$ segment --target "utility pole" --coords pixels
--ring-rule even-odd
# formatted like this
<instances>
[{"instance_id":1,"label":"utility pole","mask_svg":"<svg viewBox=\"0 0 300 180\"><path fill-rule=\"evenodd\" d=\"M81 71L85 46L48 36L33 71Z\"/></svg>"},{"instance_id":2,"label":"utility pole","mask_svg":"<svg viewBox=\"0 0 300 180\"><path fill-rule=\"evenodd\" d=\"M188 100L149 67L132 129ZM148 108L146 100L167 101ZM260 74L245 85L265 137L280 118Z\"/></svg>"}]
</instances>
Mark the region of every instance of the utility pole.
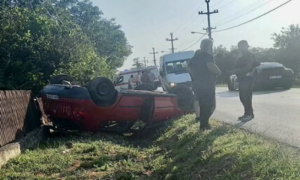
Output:
<instances>
[{"instance_id":1,"label":"utility pole","mask_svg":"<svg viewBox=\"0 0 300 180\"><path fill-rule=\"evenodd\" d=\"M155 54L159 53L157 52L155 52L155 48L152 48L153 50L154 51L149 53L152 54L153 54L154 59L153 62L154 60L154 65L157 66L156 63L156 59Z\"/></svg>"},{"instance_id":2,"label":"utility pole","mask_svg":"<svg viewBox=\"0 0 300 180\"><path fill-rule=\"evenodd\" d=\"M210 14L218 13L218 10L214 10L213 12L210 12L210 10L209 6L210 0L205 0L205 1L207 4L207 12L202 12L204 11L199 12L199 16L200 15L206 14L207 15L208 23L208 28L204 28L204 31L205 29L208 33L209 38L212 39L211 29L217 29L215 28L211 28L210 18Z\"/></svg>"},{"instance_id":3,"label":"utility pole","mask_svg":"<svg viewBox=\"0 0 300 180\"><path fill-rule=\"evenodd\" d=\"M166 41L171 41L171 44L172 48L171 49L173 54L174 52L174 47L173 42L179 39L177 38L173 39L173 33L170 33L171 37L171 39L168 39L167 37Z\"/></svg>"},{"instance_id":4,"label":"utility pole","mask_svg":"<svg viewBox=\"0 0 300 180\"><path fill-rule=\"evenodd\" d=\"M144 63L146 68L147 66L148 59L147 61L145 58L144 56Z\"/></svg>"}]
</instances>

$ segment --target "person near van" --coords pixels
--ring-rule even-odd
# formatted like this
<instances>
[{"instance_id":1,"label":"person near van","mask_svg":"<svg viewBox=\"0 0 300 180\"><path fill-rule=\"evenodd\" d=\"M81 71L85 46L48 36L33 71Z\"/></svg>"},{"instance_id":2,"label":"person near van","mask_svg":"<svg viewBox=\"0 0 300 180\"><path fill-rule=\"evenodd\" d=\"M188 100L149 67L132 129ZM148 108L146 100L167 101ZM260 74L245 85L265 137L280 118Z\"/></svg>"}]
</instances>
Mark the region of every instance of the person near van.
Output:
<instances>
[{"instance_id":1,"label":"person near van","mask_svg":"<svg viewBox=\"0 0 300 180\"><path fill-rule=\"evenodd\" d=\"M244 107L244 115L238 118L238 120L243 121L249 121L253 119L254 118L254 114L252 104L253 88L254 84L255 68L261 64L255 59L255 55L248 50L249 46L247 41L245 40L241 40L238 44L238 49L242 52L242 56L237 60L235 69L228 72L231 74L236 74L239 82L239 94L240 100Z\"/></svg>"},{"instance_id":2,"label":"person near van","mask_svg":"<svg viewBox=\"0 0 300 180\"><path fill-rule=\"evenodd\" d=\"M154 82L156 78L154 74L155 73L150 72L152 71L150 70L149 69L147 73L151 81L150 85L151 84L154 88Z\"/></svg>"},{"instance_id":3,"label":"person near van","mask_svg":"<svg viewBox=\"0 0 300 180\"><path fill-rule=\"evenodd\" d=\"M138 71L138 73L135 77L136 86L137 85L142 84L141 79L142 74L141 71Z\"/></svg>"},{"instance_id":4,"label":"person near van","mask_svg":"<svg viewBox=\"0 0 300 180\"><path fill-rule=\"evenodd\" d=\"M135 76L131 75L128 81L128 89L130 90L134 89L135 82L134 77Z\"/></svg>"},{"instance_id":5,"label":"person near van","mask_svg":"<svg viewBox=\"0 0 300 180\"><path fill-rule=\"evenodd\" d=\"M216 106L215 89L216 84L217 76L221 74L220 69L216 66L212 55L212 51L213 41L209 39L205 39L201 41L200 50L196 51L194 56L189 60L187 69L190 74L192 82L192 88L194 92L196 100L198 100L200 109L200 113L199 117L195 117L200 121L200 129L201 131L205 130L210 129L209 119L215 110ZM196 113L198 111L195 109Z\"/></svg>"},{"instance_id":6,"label":"person near van","mask_svg":"<svg viewBox=\"0 0 300 180\"><path fill-rule=\"evenodd\" d=\"M147 70L143 70L145 71L142 71L141 82L144 84L151 84L151 80L148 74Z\"/></svg>"}]
</instances>

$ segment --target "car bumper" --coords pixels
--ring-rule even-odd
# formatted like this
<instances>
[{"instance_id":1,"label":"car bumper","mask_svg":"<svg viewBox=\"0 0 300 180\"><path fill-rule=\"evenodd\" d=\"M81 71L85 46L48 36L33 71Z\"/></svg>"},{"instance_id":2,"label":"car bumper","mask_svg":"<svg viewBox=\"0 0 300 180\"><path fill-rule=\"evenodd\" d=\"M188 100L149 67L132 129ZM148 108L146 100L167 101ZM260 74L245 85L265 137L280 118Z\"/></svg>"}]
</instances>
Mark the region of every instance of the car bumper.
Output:
<instances>
[{"instance_id":1,"label":"car bumper","mask_svg":"<svg viewBox=\"0 0 300 180\"><path fill-rule=\"evenodd\" d=\"M282 87L287 86L293 83L293 78L284 78L280 79L276 79L260 80L256 81L255 86L264 87Z\"/></svg>"}]
</instances>

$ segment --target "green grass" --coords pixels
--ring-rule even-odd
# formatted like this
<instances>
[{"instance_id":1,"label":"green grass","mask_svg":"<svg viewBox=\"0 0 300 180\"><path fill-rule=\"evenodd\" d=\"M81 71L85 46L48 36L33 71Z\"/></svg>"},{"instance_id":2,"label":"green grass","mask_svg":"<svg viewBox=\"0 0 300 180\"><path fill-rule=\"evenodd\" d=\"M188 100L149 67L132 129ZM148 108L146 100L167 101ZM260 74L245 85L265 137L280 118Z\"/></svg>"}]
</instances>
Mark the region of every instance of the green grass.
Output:
<instances>
[{"instance_id":1,"label":"green grass","mask_svg":"<svg viewBox=\"0 0 300 180\"><path fill-rule=\"evenodd\" d=\"M131 180L135 179L148 180L162 180L166 179L175 180L188 180L192 179L211 180L278 180L295 180L300 179L300 158L298 150L280 144L263 138L240 129L214 121L212 121L213 129L202 133L198 131L200 126L193 121L194 116L189 115L177 120L169 123L164 127L150 133L142 137L131 137L100 133L95 135L88 134L74 135L66 138L54 137L49 140L34 150L28 150L22 155L12 160L0 170L0 179L87 179L110 179ZM71 143L74 145L69 150L66 145Z\"/></svg>"}]
</instances>

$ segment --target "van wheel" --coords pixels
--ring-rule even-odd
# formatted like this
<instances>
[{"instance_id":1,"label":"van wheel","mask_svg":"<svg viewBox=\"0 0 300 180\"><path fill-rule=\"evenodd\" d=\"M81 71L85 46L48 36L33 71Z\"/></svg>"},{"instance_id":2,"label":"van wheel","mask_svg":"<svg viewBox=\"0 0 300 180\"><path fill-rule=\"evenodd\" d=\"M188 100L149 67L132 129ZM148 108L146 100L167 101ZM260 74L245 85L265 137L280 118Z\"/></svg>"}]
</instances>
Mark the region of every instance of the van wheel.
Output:
<instances>
[{"instance_id":1,"label":"van wheel","mask_svg":"<svg viewBox=\"0 0 300 180\"><path fill-rule=\"evenodd\" d=\"M140 90L149 91L153 91L154 89L154 87L150 84L141 84L137 86L133 89L136 90Z\"/></svg>"},{"instance_id":2,"label":"van wheel","mask_svg":"<svg viewBox=\"0 0 300 180\"><path fill-rule=\"evenodd\" d=\"M106 102L112 100L116 93L115 87L111 80L107 79L109 78L102 77L98 77L96 78L95 78L90 82L88 86L88 90L92 99L95 101Z\"/></svg>"},{"instance_id":3,"label":"van wheel","mask_svg":"<svg viewBox=\"0 0 300 180\"><path fill-rule=\"evenodd\" d=\"M176 85L170 89L169 93L174 94L177 96L177 102L179 107L182 111L191 112L193 111L194 107L194 96L192 91L188 86L184 85Z\"/></svg>"},{"instance_id":4,"label":"van wheel","mask_svg":"<svg viewBox=\"0 0 300 180\"><path fill-rule=\"evenodd\" d=\"M72 82L74 81L72 77L68 75L56 75L58 76L54 76L50 81L50 84L63 84L64 79L66 81Z\"/></svg>"}]
</instances>

